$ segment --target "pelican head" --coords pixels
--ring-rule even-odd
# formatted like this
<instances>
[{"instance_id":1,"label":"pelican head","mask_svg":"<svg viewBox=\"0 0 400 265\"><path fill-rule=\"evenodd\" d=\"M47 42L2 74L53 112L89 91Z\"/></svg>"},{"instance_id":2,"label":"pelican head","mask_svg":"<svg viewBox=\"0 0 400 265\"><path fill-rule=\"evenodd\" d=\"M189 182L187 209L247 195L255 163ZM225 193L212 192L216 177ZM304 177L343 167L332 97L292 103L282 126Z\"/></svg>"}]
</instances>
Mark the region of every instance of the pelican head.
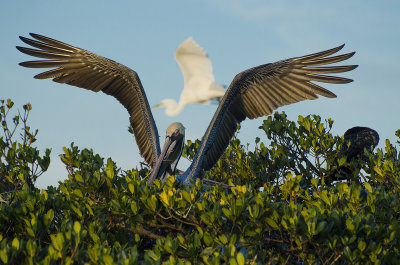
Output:
<instances>
[{"instance_id":1,"label":"pelican head","mask_svg":"<svg viewBox=\"0 0 400 265\"><path fill-rule=\"evenodd\" d=\"M181 155L184 143L185 129L183 125L178 122L174 122L167 128L166 133L165 143L161 153L158 159L151 175L147 183L149 186L157 178L164 177L167 173L174 174L176 167Z\"/></svg>"}]
</instances>

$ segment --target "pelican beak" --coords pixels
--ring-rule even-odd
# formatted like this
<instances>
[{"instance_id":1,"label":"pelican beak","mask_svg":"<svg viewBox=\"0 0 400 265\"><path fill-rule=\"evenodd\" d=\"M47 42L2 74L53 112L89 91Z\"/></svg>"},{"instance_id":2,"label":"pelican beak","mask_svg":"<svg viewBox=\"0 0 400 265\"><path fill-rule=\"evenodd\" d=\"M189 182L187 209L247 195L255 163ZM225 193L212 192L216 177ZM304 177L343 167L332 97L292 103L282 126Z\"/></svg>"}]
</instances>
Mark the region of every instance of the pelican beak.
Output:
<instances>
[{"instance_id":1,"label":"pelican beak","mask_svg":"<svg viewBox=\"0 0 400 265\"><path fill-rule=\"evenodd\" d=\"M167 136L161 153L158 159L151 175L147 183L148 186L152 185L153 181L157 178L160 178L165 172L168 168L168 166L172 164L181 153L182 149L183 137L185 137L181 134L176 135L168 136Z\"/></svg>"}]
</instances>

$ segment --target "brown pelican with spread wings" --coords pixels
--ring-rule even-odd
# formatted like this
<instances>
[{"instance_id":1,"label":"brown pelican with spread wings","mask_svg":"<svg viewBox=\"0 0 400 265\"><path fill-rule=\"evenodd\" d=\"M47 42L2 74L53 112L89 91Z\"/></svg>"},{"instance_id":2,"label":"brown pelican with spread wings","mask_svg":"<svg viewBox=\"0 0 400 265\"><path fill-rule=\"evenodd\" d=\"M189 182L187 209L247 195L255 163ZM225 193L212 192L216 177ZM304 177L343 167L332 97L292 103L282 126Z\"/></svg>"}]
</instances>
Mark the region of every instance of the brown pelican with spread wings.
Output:
<instances>
[{"instance_id":1,"label":"brown pelican with spread wings","mask_svg":"<svg viewBox=\"0 0 400 265\"><path fill-rule=\"evenodd\" d=\"M327 75L328 74L345 72L355 69L358 65L338 66L323 66L345 60L353 56L354 52L334 56L330 56L343 48L344 44L336 48L304 56L292 58L258 66L244 71L236 75L222 99L204 135L200 146L189 168L182 174L177 176L177 180L180 184L187 185L190 181L203 176L205 171L211 169L223 153L237 128L238 124L246 118L252 119L271 114L276 108L308 99L316 99L319 95L331 98L337 97L332 92L312 82L320 82L342 84L351 82L351 79ZM36 48L34 49L16 46L18 50L26 54L48 60L22 62L22 66L34 68L53 68L34 77L38 79L52 78L56 82L69 84L97 92L100 91L113 96L126 108L130 116L130 121L141 155L152 169L152 173L148 181L149 186L157 178L163 177L166 173L175 174L176 166L181 155L184 139L185 130L181 123L173 123L168 127L164 147L160 149L158 133L146 95L137 73L131 69L116 62L87 51L47 37L31 33L32 39L20 37L23 42Z\"/></svg>"}]
</instances>

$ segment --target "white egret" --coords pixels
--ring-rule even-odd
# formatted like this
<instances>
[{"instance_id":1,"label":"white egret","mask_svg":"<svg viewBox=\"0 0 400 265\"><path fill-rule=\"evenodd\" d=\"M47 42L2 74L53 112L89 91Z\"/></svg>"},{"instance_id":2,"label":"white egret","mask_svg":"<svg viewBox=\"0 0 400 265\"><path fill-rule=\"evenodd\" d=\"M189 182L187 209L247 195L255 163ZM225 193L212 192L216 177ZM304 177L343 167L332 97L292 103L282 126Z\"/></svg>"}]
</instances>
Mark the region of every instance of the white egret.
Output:
<instances>
[{"instance_id":1,"label":"white egret","mask_svg":"<svg viewBox=\"0 0 400 265\"><path fill-rule=\"evenodd\" d=\"M173 99L165 99L161 101L161 103L152 108L166 107L166 114L169 116L176 116L182 111L185 105L194 103L209 104L211 99L220 98L225 94L225 90L223 86L215 83L212 71L212 64L204 49L200 46L190 37L178 47L175 53L175 58L179 65L183 74L184 80L184 88L180 96L179 103L178 103Z\"/></svg>"}]
</instances>

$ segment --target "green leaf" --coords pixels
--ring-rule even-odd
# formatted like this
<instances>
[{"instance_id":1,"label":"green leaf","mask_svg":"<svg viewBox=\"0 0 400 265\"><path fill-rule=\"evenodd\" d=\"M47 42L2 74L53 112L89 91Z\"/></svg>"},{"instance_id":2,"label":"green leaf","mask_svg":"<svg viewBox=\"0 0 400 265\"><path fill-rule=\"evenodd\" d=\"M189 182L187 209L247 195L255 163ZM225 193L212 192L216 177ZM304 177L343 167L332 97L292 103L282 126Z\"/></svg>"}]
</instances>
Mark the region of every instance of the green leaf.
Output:
<instances>
[{"instance_id":1,"label":"green leaf","mask_svg":"<svg viewBox=\"0 0 400 265\"><path fill-rule=\"evenodd\" d=\"M202 237L204 233L203 232L203 231L200 226L196 226L196 228L199 233L200 237Z\"/></svg>"},{"instance_id":2,"label":"green leaf","mask_svg":"<svg viewBox=\"0 0 400 265\"><path fill-rule=\"evenodd\" d=\"M238 252L237 257L236 257L238 265L243 265L245 264L245 260L244 255L240 252Z\"/></svg>"},{"instance_id":3,"label":"green leaf","mask_svg":"<svg viewBox=\"0 0 400 265\"><path fill-rule=\"evenodd\" d=\"M30 238L27 242L26 246L27 252L30 257L33 257L35 254L36 247L31 239Z\"/></svg>"},{"instance_id":4,"label":"green leaf","mask_svg":"<svg viewBox=\"0 0 400 265\"><path fill-rule=\"evenodd\" d=\"M86 208L92 216L94 215L93 211L89 204L86 203L84 204Z\"/></svg>"},{"instance_id":5,"label":"green leaf","mask_svg":"<svg viewBox=\"0 0 400 265\"><path fill-rule=\"evenodd\" d=\"M200 254L200 256L205 256L207 257L213 254L215 250L214 249L213 247L208 247L204 249Z\"/></svg>"},{"instance_id":6,"label":"green leaf","mask_svg":"<svg viewBox=\"0 0 400 265\"><path fill-rule=\"evenodd\" d=\"M108 265L112 265L114 264L113 259L110 255L104 254L102 257L105 264Z\"/></svg>"},{"instance_id":7,"label":"green leaf","mask_svg":"<svg viewBox=\"0 0 400 265\"><path fill-rule=\"evenodd\" d=\"M81 210L76 207L75 206L71 204L70 206L73 211L81 218L83 217Z\"/></svg>"},{"instance_id":8,"label":"green leaf","mask_svg":"<svg viewBox=\"0 0 400 265\"><path fill-rule=\"evenodd\" d=\"M191 193L190 195L187 191L183 190L182 189L182 194L185 200L190 203L192 202L192 200Z\"/></svg>"},{"instance_id":9,"label":"green leaf","mask_svg":"<svg viewBox=\"0 0 400 265\"><path fill-rule=\"evenodd\" d=\"M324 190L320 193L320 197L327 205L331 206L331 202L327 195L327 191L325 190Z\"/></svg>"},{"instance_id":10,"label":"green leaf","mask_svg":"<svg viewBox=\"0 0 400 265\"><path fill-rule=\"evenodd\" d=\"M19 242L18 238L14 238L12 242L12 247L17 250L19 249Z\"/></svg>"},{"instance_id":11,"label":"green leaf","mask_svg":"<svg viewBox=\"0 0 400 265\"><path fill-rule=\"evenodd\" d=\"M351 260L352 258L352 253L350 248L348 247L350 246L346 246L344 249L344 252L347 257Z\"/></svg>"},{"instance_id":12,"label":"green leaf","mask_svg":"<svg viewBox=\"0 0 400 265\"><path fill-rule=\"evenodd\" d=\"M254 218L257 218L259 214L259 208L258 204L255 204L255 206L254 204L252 208L251 205L248 207L250 216Z\"/></svg>"},{"instance_id":13,"label":"green leaf","mask_svg":"<svg viewBox=\"0 0 400 265\"><path fill-rule=\"evenodd\" d=\"M83 198L83 194L81 190L77 189L76 188L73 192L74 194L80 198Z\"/></svg>"},{"instance_id":14,"label":"green leaf","mask_svg":"<svg viewBox=\"0 0 400 265\"><path fill-rule=\"evenodd\" d=\"M128 183L128 188L131 194L134 195L134 185L132 183Z\"/></svg>"},{"instance_id":15,"label":"green leaf","mask_svg":"<svg viewBox=\"0 0 400 265\"><path fill-rule=\"evenodd\" d=\"M29 236L34 237L35 237L35 234L32 228L30 227L25 227L26 231L27 232Z\"/></svg>"},{"instance_id":16,"label":"green leaf","mask_svg":"<svg viewBox=\"0 0 400 265\"><path fill-rule=\"evenodd\" d=\"M75 180L79 182L84 182L83 178L82 178L81 174L77 173L75 175Z\"/></svg>"},{"instance_id":17,"label":"green leaf","mask_svg":"<svg viewBox=\"0 0 400 265\"><path fill-rule=\"evenodd\" d=\"M363 184L366 189L369 193L372 193L372 189L371 185L367 182L364 182Z\"/></svg>"},{"instance_id":18,"label":"green leaf","mask_svg":"<svg viewBox=\"0 0 400 265\"><path fill-rule=\"evenodd\" d=\"M205 244L208 246L212 246L214 241L213 240L212 236L208 233L206 233L208 232L204 233L203 239Z\"/></svg>"},{"instance_id":19,"label":"green leaf","mask_svg":"<svg viewBox=\"0 0 400 265\"><path fill-rule=\"evenodd\" d=\"M353 223L350 219L347 219L346 222L346 226L349 231L354 231L355 229L355 227Z\"/></svg>"},{"instance_id":20,"label":"green leaf","mask_svg":"<svg viewBox=\"0 0 400 265\"><path fill-rule=\"evenodd\" d=\"M7 254L5 250L4 249L0 249L0 258L3 262L3 263L7 264L8 260Z\"/></svg>"},{"instance_id":21,"label":"green leaf","mask_svg":"<svg viewBox=\"0 0 400 265\"><path fill-rule=\"evenodd\" d=\"M317 234L323 231L325 228L327 224L327 222L325 221L321 221L323 222L319 222L317 226L316 232Z\"/></svg>"},{"instance_id":22,"label":"green leaf","mask_svg":"<svg viewBox=\"0 0 400 265\"><path fill-rule=\"evenodd\" d=\"M72 264L73 263L73 259L72 261L71 257L66 257L65 260L65 264L68 265Z\"/></svg>"},{"instance_id":23,"label":"green leaf","mask_svg":"<svg viewBox=\"0 0 400 265\"><path fill-rule=\"evenodd\" d=\"M361 239L358 243L358 248L362 253L364 251L366 247L366 243L362 240Z\"/></svg>"},{"instance_id":24,"label":"green leaf","mask_svg":"<svg viewBox=\"0 0 400 265\"><path fill-rule=\"evenodd\" d=\"M276 222L272 219L268 217L266 218L265 219L265 220L269 226L275 229L279 229L279 227ZM285 223L286 225L286 222Z\"/></svg>"},{"instance_id":25,"label":"green leaf","mask_svg":"<svg viewBox=\"0 0 400 265\"><path fill-rule=\"evenodd\" d=\"M157 197L156 199L155 195L151 195L151 197L147 198L147 204L152 211L154 212L156 210L157 202Z\"/></svg>"},{"instance_id":26,"label":"green leaf","mask_svg":"<svg viewBox=\"0 0 400 265\"><path fill-rule=\"evenodd\" d=\"M162 202L168 206L169 206L169 197L166 191L165 190L159 195Z\"/></svg>"},{"instance_id":27,"label":"green leaf","mask_svg":"<svg viewBox=\"0 0 400 265\"><path fill-rule=\"evenodd\" d=\"M234 258L230 258L229 260L229 264L232 265L237 265L237 263L235 259Z\"/></svg>"},{"instance_id":28,"label":"green leaf","mask_svg":"<svg viewBox=\"0 0 400 265\"><path fill-rule=\"evenodd\" d=\"M7 108L11 109L13 107L14 103L11 99L7 99Z\"/></svg>"},{"instance_id":29,"label":"green leaf","mask_svg":"<svg viewBox=\"0 0 400 265\"><path fill-rule=\"evenodd\" d=\"M341 157L338 161L338 165L341 166L345 164L346 162L346 157Z\"/></svg>"},{"instance_id":30,"label":"green leaf","mask_svg":"<svg viewBox=\"0 0 400 265\"><path fill-rule=\"evenodd\" d=\"M135 214L136 215L138 210L137 205L138 204L134 201L132 201L131 204L131 209L134 215Z\"/></svg>"},{"instance_id":31,"label":"green leaf","mask_svg":"<svg viewBox=\"0 0 400 265\"><path fill-rule=\"evenodd\" d=\"M229 218L231 215L231 211L230 210L226 208L222 208L222 212L223 212L225 216Z\"/></svg>"},{"instance_id":32,"label":"green leaf","mask_svg":"<svg viewBox=\"0 0 400 265\"><path fill-rule=\"evenodd\" d=\"M222 243L223 245L224 243L224 245L228 243L227 237L225 235L221 235L220 234L219 239Z\"/></svg>"},{"instance_id":33,"label":"green leaf","mask_svg":"<svg viewBox=\"0 0 400 265\"><path fill-rule=\"evenodd\" d=\"M47 213L45 214L44 218L44 222L46 226L50 224L52 221L54 217L54 213L53 209L49 209Z\"/></svg>"},{"instance_id":34,"label":"green leaf","mask_svg":"<svg viewBox=\"0 0 400 265\"><path fill-rule=\"evenodd\" d=\"M159 258L155 253L154 251L150 250L146 253L150 256L148 257L152 258L154 260L158 260Z\"/></svg>"},{"instance_id":35,"label":"green leaf","mask_svg":"<svg viewBox=\"0 0 400 265\"><path fill-rule=\"evenodd\" d=\"M77 221L75 221L74 224L73 228L76 234L77 233L79 235L81 228L81 224Z\"/></svg>"}]
</instances>

